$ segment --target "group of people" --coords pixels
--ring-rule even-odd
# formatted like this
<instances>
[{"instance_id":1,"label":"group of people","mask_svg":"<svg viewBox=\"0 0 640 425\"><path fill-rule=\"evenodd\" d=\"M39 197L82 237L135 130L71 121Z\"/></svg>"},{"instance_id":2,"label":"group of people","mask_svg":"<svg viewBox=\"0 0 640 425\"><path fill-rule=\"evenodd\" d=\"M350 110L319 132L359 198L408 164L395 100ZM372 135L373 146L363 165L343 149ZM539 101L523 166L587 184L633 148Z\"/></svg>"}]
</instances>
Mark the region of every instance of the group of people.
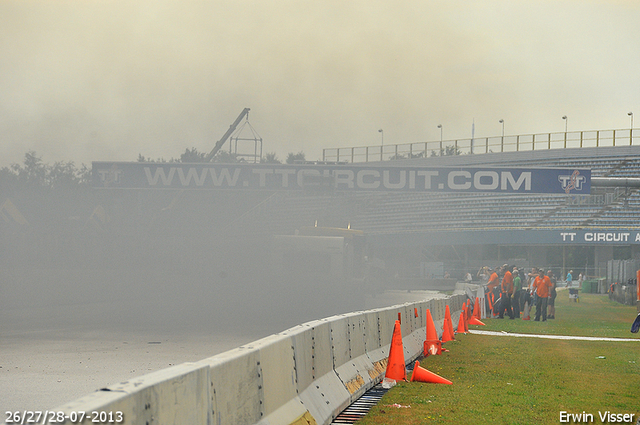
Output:
<instances>
[{"instance_id":1,"label":"group of people","mask_svg":"<svg viewBox=\"0 0 640 425\"><path fill-rule=\"evenodd\" d=\"M494 316L503 319L506 312L510 319L519 318L522 311L524 320L530 320L530 309L534 304L536 308L534 321L545 321L549 319L555 319L555 299L557 295L556 288L557 281L550 269L545 273L544 268L532 268L529 273L512 265L506 264L493 270L484 267L478 273L479 278L485 277L487 282L486 295L486 302L488 310L493 312Z\"/></svg>"}]
</instances>

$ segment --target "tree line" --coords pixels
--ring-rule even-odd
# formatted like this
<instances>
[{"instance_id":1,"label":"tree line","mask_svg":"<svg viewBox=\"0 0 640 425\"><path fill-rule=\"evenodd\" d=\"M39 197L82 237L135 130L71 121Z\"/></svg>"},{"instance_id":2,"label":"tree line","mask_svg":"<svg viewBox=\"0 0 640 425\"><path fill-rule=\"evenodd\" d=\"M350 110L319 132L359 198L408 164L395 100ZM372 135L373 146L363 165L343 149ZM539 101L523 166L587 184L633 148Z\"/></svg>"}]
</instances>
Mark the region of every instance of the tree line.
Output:
<instances>
[{"instance_id":1,"label":"tree line","mask_svg":"<svg viewBox=\"0 0 640 425\"><path fill-rule=\"evenodd\" d=\"M52 164L45 163L35 151L28 151L25 155L22 165L16 163L0 168L0 193L12 189L17 190L36 187L54 189L69 189L80 186L91 186L91 169L84 164L78 166L72 161L59 161ZM195 148L187 148L178 158L164 159L154 159L138 154L137 162L165 162L198 163L204 162L207 154L199 151ZM213 157L212 162L225 163L234 163L244 161L235 155L225 151L220 151ZM305 155L303 151L296 153L288 153L284 163L292 164L298 161L305 161ZM275 153L266 153L259 162L269 164L281 164L282 162Z\"/></svg>"}]
</instances>

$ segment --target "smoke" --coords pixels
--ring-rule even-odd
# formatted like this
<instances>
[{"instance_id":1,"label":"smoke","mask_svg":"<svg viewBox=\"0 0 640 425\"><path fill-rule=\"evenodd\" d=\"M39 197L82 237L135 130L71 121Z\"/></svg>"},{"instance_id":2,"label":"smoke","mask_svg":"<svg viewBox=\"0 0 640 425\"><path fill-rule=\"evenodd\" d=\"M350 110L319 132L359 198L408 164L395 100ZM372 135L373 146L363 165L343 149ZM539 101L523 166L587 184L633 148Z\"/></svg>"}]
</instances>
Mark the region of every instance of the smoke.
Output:
<instances>
[{"instance_id":1,"label":"smoke","mask_svg":"<svg viewBox=\"0 0 640 425\"><path fill-rule=\"evenodd\" d=\"M443 125L444 139L470 137L471 123L475 118L477 137L500 134L499 119L504 119L507 134L563 131L562 115L569 115L569 129L622 128L628 126L627 113L637 106L639 61L637 54L640 31L633 19L640 6L633 2L572 1L552 2L366 2L251 1L217 2L119 1L117 0L0 2L0 129L3 164L20 161L26 150L34 150L49 161L135 160L139 153L154 158L178 156L186 147L208 152L244 107L251 108L250 120L265 141L264 150L285 157L288 152L306 151L308 159L320 159L322 148L379 144L379 127L385 130L385 144L439 139L438 123Z\"/></svg>"}]
</instances>

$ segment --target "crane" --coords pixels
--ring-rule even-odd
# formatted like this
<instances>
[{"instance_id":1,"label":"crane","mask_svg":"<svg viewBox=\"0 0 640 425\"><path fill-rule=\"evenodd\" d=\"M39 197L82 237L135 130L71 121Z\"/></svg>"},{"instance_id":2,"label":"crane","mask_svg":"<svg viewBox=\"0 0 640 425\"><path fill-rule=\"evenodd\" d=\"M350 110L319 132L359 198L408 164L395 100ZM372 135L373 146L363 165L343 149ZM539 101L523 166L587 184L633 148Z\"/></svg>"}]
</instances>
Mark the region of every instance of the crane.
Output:
<instances>
[{"instance_id":1,"label":"crane","mask_svg":"<svg viewBox=\"0 0 640 425\"><path fill-rule=\"evenodd\" d=\"M216 154L221 148L231 135L236 129L238 125L242 120L244 118L249 114L250 108L244 108L242 112L239 115L220 140L216 144L211 152L206 156L205 161L210 162Z\"/></svg>"}]
</instances>

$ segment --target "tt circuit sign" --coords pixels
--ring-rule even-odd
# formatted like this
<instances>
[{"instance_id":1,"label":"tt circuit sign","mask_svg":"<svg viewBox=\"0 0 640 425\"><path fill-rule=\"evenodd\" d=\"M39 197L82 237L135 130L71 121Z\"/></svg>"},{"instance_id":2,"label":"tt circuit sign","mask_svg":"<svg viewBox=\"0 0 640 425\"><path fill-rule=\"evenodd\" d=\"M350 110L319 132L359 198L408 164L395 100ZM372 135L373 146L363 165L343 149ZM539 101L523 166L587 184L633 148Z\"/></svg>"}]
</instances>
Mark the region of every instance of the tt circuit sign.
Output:
<instances>
[{"instance_id":1,"label":"tt circuit sign","mask_svg":"<svg viewBox=\"0 0 640 425\"><path fill-rule=\"evenodd\" d=\"M239 189L262 190L297 190L320 189L347 191L465 192L536 193L588 194L590 190L590 170L582 169L530 168L523 169L509 168L451 168L383 166L321 165L205 164L104 162L93 162L93 185L97 188L148 189Z\"/></svg>"}]
</instances>

